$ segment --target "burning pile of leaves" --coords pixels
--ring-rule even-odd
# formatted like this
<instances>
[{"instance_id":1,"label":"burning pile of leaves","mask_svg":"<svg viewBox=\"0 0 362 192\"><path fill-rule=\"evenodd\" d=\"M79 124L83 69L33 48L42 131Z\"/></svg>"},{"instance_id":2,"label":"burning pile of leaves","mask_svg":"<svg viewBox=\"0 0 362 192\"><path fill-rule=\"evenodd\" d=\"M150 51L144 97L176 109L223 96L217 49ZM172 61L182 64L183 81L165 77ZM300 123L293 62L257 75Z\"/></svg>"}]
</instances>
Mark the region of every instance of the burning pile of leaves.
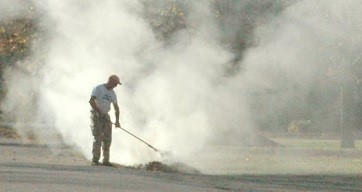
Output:
<instances>
[{"instance_id":1,"label":"burning pile of leaves","mask_svg":"<svg viewBox=\"0 0 362 192\"><path fill-rule=\"evenodd\" d=\"M148 171L157 171L171 173L175 173L179 172L178 170L168 165L162 163L158 161L153 161L151 162L150 162L144 165L144 169Z\"/></svg>"},{"instance_id":2,"label":"burning pile of leaves","mask_svg":"<svg viewBox=\"0 0 362 192\"><path fill-rule=\"evenodd\" d=\"M170 165L168 165L158 161L153 161L144 165L130 166L126 166L114 163L113 162L114 167L119 168L126 168L142 170L157 172L172 173L194 174L202 174L200 171L183 163L178 162Z\"/></svg>"},{"instance_id":3,"label":"burning pile of leaves","mask_svg":"<svg viewBox=\"0 0 362 192\"><path fill-rule=\"evenodd\" d=\"M156 171L170 173L176 173L195 174L200 174L202 173L198 170L183 163L179 162L173 163L169 165L162 163L158 161L152 161L142 166L143 168L144 169L148 171Z\"/></svg>"}]
</instances>

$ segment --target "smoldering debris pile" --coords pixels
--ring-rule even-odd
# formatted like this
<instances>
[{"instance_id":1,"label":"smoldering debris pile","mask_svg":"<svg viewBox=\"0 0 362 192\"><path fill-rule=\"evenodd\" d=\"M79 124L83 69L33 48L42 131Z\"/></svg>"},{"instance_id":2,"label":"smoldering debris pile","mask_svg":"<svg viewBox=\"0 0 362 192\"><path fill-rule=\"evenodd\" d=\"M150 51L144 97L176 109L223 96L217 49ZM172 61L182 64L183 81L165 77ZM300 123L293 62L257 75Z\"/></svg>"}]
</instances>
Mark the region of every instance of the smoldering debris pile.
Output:
<instances>
[{"instance_id":1,"label":"smoldering debris pile","mask_svg":"<svg viewBox=\"0 0 362 192\"><path fill-rule=\"evenodd\" d=\"M183 163L179 162L173 163L169 165L163 163L158 161L154 161L147 163L148 164L133 166L125 166L117 164L115 164L115 167L122 168L127 168L143 170L156 172L173 173L193 174L202 174L200 171Z\"/></svg>"},{"instance_id":2,"label":"smoldering debris pile","mask_svg":"<svg viewBox=\"0 0 362 192\"><path fill-rule=\"evenodd\" d=\"M170 173L178 173L197 174L201 174L201 172L196 169L185 164L180 162L169 164L171 165L167 165L157 161L152 161L145 165L144 164L144 169L148 171L158 171Z\"/></svg>"}]
</instances>

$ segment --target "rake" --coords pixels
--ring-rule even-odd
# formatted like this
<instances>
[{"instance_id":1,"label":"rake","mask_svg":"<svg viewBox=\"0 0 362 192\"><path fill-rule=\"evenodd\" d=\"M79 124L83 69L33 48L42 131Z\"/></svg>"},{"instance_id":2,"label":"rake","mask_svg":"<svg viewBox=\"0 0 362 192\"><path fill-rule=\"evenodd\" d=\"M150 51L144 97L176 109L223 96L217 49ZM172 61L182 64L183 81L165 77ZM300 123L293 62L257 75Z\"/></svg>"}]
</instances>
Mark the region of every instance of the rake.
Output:
<instances>
[{"instance_id":1,"label":"rake","mask_svg":"<svg viewBox=\"0 0 362 192\"><path fill-rule=\"evenodd\" d=\"M162 151L156 148L150 144L143 140L127 130L121 127L117 127L115 128L119 128L135 138L147 145L148 147L152 148L155 152L159 153L162 157L167 156L171 156L172 154L171 152L167 151ZM112 122L111 122L114 126L116 124Z\"/></svg>"}]
</instances>

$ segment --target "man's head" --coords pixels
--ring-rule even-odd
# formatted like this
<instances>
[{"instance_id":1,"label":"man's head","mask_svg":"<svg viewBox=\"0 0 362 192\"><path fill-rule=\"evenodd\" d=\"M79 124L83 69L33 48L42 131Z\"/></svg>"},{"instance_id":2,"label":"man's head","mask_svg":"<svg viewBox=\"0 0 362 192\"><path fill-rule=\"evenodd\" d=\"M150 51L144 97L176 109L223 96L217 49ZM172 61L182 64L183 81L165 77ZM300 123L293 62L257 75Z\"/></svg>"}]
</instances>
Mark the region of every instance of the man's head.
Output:
<instances>
[{"instance_id":1,"label":"man's head","mask_svg":"<svg viewBox=\"0 0 362 192\"><path fill-rule=\"evenodd\" d=\"M121 85L123 84L121 83L119 77L116 75L112 75L108 78L107 87L111 89L112 89L116 87L117 87L118 84Z\"/></svg>"}]
</instances>

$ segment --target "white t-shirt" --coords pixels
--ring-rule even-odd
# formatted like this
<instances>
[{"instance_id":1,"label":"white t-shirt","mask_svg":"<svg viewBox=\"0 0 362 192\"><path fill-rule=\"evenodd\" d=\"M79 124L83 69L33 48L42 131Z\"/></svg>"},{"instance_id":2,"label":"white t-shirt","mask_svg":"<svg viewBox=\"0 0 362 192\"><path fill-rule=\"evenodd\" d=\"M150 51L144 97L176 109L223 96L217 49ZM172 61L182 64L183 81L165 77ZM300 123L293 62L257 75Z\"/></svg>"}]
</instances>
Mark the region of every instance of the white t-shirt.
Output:
<instances>
[{"instance_id":1,"label":"white t-shirt","mask_svg":"<svg viewBox=\"0 0 362 192\"><path fill-rule=\"evenodd\" d=\"M95 101L98 107L101 111L103 113L107 113L110 111L111 107L111 103L117 103L117 97L114 91L112 90L108 90L104 84L102 84L95 87L92 92L92 96L93 96L97 97Z\"/></svg>"}]
</instances>

